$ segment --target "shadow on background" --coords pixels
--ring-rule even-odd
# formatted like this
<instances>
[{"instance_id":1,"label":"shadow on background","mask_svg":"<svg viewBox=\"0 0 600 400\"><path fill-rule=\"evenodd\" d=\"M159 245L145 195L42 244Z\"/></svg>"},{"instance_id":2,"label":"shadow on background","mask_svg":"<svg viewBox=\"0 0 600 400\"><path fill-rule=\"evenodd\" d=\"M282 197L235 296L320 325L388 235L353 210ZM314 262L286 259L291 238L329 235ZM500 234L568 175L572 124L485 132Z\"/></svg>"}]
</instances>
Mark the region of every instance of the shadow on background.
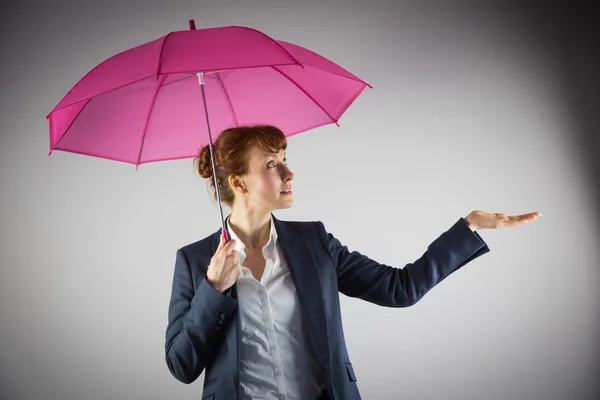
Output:
<instances>
[{"instance_id":1,"label":"shadow on background","mask_svg":"<svg viewBox=\"0 0 600 400\"><path fill-rule=\"evenodd\" d=\"M579 148L582 159L590 177L591 188L590 192L593 197L593 204L600 204L600 113L598 109L600 103L600 10L593 1L583 2L554 1L547 3L538 2L538 6L531 5L516 6L522 7L527 21L531 23L532 33L537 36L540 44L550 57L549 62L554 62L560 77L561 90L574 125L574 141ZM590 213L590 218L595 218L597 226L600 226L600 214L595 207Z\"/></svg>"},{"instance_id":2,"label":"shadow on background","mask_svg":"<svg viewBox=\"0 0 600 400\"><path fill-rule=\"evenodd\" d=\"M539 5L515 5L516 9L524 13L525 20L529 22L534 38L549 56L559 74L561 89L574 129L571 134L575 135L573 141L579 151L582 163L588 174L590 187L589 193L592 197L592 204L600 205L600 109L600 14L600 10L594 2L561 2L555 1L548 3L538 2ZM595 376L600 377L600 336L596 343ZM588 392L590 400L600 398L600 378ZM589 217L596 221L595 226L600 230L600 216L599 207L595 206L589 211Z\"/></svg>"}]
</instances>

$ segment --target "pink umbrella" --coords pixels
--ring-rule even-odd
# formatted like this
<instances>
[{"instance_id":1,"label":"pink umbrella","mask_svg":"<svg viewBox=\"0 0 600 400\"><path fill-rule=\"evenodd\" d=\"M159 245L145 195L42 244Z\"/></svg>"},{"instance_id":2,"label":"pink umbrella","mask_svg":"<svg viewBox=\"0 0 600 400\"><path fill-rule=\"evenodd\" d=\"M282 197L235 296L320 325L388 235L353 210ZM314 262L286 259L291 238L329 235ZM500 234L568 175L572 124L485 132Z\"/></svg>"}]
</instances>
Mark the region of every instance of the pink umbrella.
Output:
<instances>
[{"instance_id":1,"label":"pink umbrella","mask_svg":"<svg viewBox=\"0 0 600 400\"><path fill-rule=\"evenodd\" d=\"M371 86L331 61L305 48L283 41L275 40L252 28L233 26L196 30L194 21L190 19L190 30L172 32L163 37L117 54L99 64L80 80L48 115L50 138L50 152L58 150L135 164L136 168L143 163L196 157L201 147L208 143L212 157L213 132L220 132L231 127L252 124L268 124L278 126L288 137L326 124L335 123L367 86ZM220 198L217 190L223 232L226 232Z\"/></svg>"}]
</instances>

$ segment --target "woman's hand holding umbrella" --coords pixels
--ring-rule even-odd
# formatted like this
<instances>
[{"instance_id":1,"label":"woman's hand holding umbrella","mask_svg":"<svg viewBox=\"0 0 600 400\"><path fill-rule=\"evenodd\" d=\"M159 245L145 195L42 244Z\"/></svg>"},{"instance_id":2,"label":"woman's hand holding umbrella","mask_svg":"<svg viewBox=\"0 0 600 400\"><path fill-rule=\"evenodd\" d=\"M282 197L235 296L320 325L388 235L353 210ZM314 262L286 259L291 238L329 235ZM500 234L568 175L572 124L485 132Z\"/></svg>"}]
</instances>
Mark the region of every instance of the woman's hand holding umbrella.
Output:
<instances>
[{"instance_id":1,"label":"woman's hand holding umbrella","mask_svg":"<svg viewBox=\"0 0 600 400\"><path fill-rule=\"evenodd\" d=\"M216 290L222 293L231 287L236 281L242 271L239 259L239 255L235 248L236 241L232 240L225 242L223 234L221 235L219 245L211 260L206 278L208 283Z\"/></svg>"}]
</instances>

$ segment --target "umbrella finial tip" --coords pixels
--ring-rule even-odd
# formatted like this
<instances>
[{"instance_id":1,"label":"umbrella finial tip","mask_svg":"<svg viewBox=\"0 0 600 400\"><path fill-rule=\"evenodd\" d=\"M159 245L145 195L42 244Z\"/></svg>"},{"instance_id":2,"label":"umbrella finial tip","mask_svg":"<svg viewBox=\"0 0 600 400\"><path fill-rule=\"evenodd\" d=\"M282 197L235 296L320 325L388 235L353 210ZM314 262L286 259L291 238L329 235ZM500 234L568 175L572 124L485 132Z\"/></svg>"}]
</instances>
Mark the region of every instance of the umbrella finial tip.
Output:
<instances>
[{"instance_id":1,"label":"umbrella finial tip","mask_svg":"<svg viewBox=\"0 0 600 400\"><path fill-rule=\"evenodd\" d=\"M48 154L49 157L52 153L52 150L50 150Z\"/></svg>"},{"instance_id":2,"label":"umbrella finial tip","mask_svg":"<svg viewBox=\"0 0 600 400\"><path fill-rule=\"evenodd\" d=\"M190 30L196 30L195 21L192 19L190 19L189 22Z\"/></svg>"}]
</instances>

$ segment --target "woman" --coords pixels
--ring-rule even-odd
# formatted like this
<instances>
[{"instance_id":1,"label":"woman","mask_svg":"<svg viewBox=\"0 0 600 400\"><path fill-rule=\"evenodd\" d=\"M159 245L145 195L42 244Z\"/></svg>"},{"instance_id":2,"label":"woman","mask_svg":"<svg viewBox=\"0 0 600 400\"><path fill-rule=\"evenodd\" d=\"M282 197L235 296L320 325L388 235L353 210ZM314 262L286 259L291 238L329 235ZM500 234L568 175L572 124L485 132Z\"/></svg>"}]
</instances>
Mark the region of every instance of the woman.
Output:
<instances>
[{"instance_id":1,"label":"woman","mask_svg":"<svg viewBox=\"0 0 600 400\"><path fill-rule=\"evenodd\" d=\"M386 307L407 307L413 305L434 286L467 263L490 250L475 229L514 226L535 219L539 212L513 217L476 211L459 220L430 245L422 257L400 269L378 263L355 251L351 252L326 230L322 222L303 222L281 221L271 211L292 207L291 186L294 176L286 162L287 141L283 133L273 126L246 126L226 130L219 135L214 145L218 185L214 181L209 149L206 145L195 160L198 173L219 189L221 201L232 208L225 225L231 240L225 244L221 230L177 251L165 344L166 362L172 374L180 381L190 384L205 370L203 399L360 399L355 376L344 339L338 292Z\"/></svg>"}]
</instances>

